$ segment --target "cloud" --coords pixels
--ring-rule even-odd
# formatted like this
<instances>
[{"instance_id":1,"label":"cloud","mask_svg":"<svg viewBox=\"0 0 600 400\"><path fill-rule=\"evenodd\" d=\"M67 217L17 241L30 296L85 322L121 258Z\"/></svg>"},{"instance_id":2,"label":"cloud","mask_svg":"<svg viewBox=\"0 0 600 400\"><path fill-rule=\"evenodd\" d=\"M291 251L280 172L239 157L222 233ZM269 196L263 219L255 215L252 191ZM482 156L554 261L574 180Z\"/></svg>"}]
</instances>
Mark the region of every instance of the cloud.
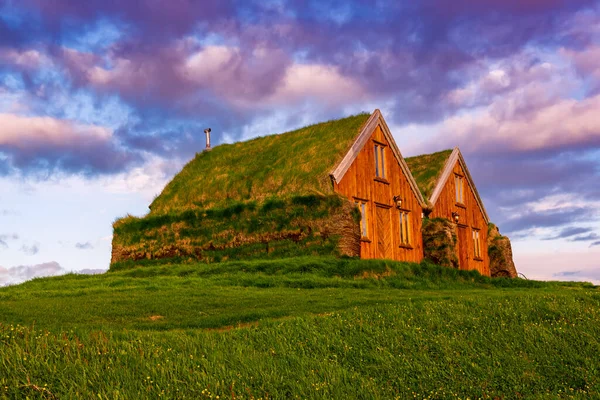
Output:
<instances>
[{"instance_id":1,"label":"cloud","mask_svg":"<svg viewBox=\"0 0 600 400\"><path fill-rule=\"evenodd\" d=\"M92 87L103 92L117 92L137 105L158 104L168 108L176 106L179 113L196 112L200 106L207 112L224 107L236 109L240 111L266 109L289 106L308 101L330 106L337 106L365 98L365 92L358 81L343 74L338 66L319 63L298 63L293 61L291 55L281 50L264 46L258 46L246 50L238 46L211 45L205 46L190 40L179 40L169 46L156 49L152 53L130 52L120 55L114 50L104 58L70 49L63 49L62 59L70 74L78 84Z\"/></svg>"},{"instance_id":2,"label":"cloud","mask_svg":"<svg viewBox=\"0 0 600 400\"><path fill-rule=\"evenodd\" d=\"M591 242L590 247L600 246L600 241L596 241L592 243Z\"/></svg>"},{"instance_id":3,"label":"cloud","mask_svg":"<svg viewBox=\"0 0 600 400\"><path fill-rule=\"evenodd\" d=\"M600 165L597 161L596 150L569 151L559 155L551 154L524 154L516 153L504 155L471 154L465 156L467 163L490 216L503 230L506 223L514 226L521 217L527 222L521 225L522 233L528 230L527 223L536 215L547 222L544 227L535 223L529 228L537 230L535 237L543 240L566 239L575 235L589 233L592 229L585 231L580 227L573 228L573 224L578 222L591 223L598 220L599 215L596 211L600 205L600 198L596 183L600 178ZM571 211L579 209L579 215L573 215ZM560 218L564 211L568 218ZM548 213L552 214L546 219Z\"/></svg>"},{"instance_id":4,"label":"cloud","mask_svg":"<svg viewBox=\"0 0 600 400\"><path fill-rule=\"evenodd\" d=\"M572 237L573 236L585 233L591 232L592 228L573 227L569 227L571 228L566 228L561 230L557 235L551 237L543 238L541 239L544 240L553 240Z\"/></svg>"},{"instance_id":5,"label":"cloud","mask_svg":"<svg viewBox=\"0 0 600 400\"><path fill-rule=\"evenodd\" d=\"M347 103L349 99L357 99L366 100L368 95L359 82L351 77L343 75L337 66L316 64L295 64L286 69L282 84L276 90L267 100L268 105L297 103L309 100L330 105Z\"/></svg>"},{"instance_id":6,"label":"cloud","mask_svg":"<svg viewBox=\"0 0 600 400\"><path fill-rule=\"evenodd\" d=\"M9 64L18 67L22 70L29 71L37 69L43 65L49 63L50 59L46 55L35 49L21 50L6 48L0 48L0 60L5 66Z\"/></svg>"},{"instance_id":7,"label":"cloud","mask_svg":"<svg viewBox=\"0 0 600 400\"><path fill-rule=\"evenodd\" d=\"M66 273L66 271L56 262L53 261L40 264L25 266L16 266L7 268L0 266L0 286L3 286L20 283L37 277L54 276Z\"/></svg>"},{"instance_id":8,"label":"cloud","mask_svg":"<svg viewBox=\"0 0 600 400\"><path fill-rule=\"evenodd\" d=\"M82 173L90 175L102 173L113 173L124 169L129 165L139 160L139 157L119 148L112 139L112 132L104 127L89 125L85 125L69 120L64 120L48 117L28 117L11 114L0 114L0 124L3 128L0 134L0 154L4 153L8 157L7 164L25 173L46 172L51 172L57 169L74 173Z\"/></svg>"},{"instance_id":9,"label":"cloud","mask_svg":"<svg viewBox=\"0 0 600 400\"><path fill-rule=\"evenodd\" d=\"M587 221L596 216L596 209L588 207L564 207L546 210L539 210L523 207L524 209L521 214L512 217L501 224L503 230L510 234L522 232L526 232L534 228L541 228L558 227L578 221Z\"/></svg>"},{"instance_id":10,"label":"cloud","mask_svg":"<svg viewBox=\"0 0 600 400\"><path fill-rule=\"evenodd\" d=\"M26 245L22 245L21 249L20 250L27 255L34 255L38 253L39 251L39 246L38 244L34 244L30 246Z\"/></svg>"},{"instance_id":11,"label":"cloud","mask_svg":"<svg viewBox=\"0 0 600 400\"><path fill-rule=\"evenodd\" d=\"M18 240L19 238L19 236L18 235L13 233L14 234L0 234L0 248L8 248L8 241L11 240Z\"/></svg>"},{"instance_id":12,"label":"cloud","mask_svg":"<svg viewBox=\"0 0 600 400\"><path fill-rule=\"evenodd\" d=\"M600 88L600 45L591 45L581 50L562 49L562 54L567 57L570 58L577 71L581 77L590 81L591 87L592 90L597 92Z\"/></svg>"},{"instance_id":13,"label":"cloud","mask_svg":"<svg viewBox=\"0 0 600 400\"><path fill-rule=\"evenodd\" d=\"M94 247L90 242L80 243L79 242L75 244L75 248L82 250L84 250L93 249Z\"/></svg>"},{"instance_id":14,"label":"cloud","mask_svg":"<svg viewBox=\"0 0 600 400\"><path fill-rule=\"evenodd\" d=\"M554 273L552 277L561 278L566 278L570 280L585 281L591 281L596 282L600 281L600 264L597 268L588 270L566 271L562 271Z\"/></svg>"},{"instance_id":15,"label":"cloud","mask_svg":"<svg viewBox=\"0 0 600 400\"><path fill-rule=\"evenodd\" d=\"M395 105L392 117L397 123L435 121L456 110L457 104L445 101L450 92L455 97L473 80L479 79L494 90L505 90L506 83L501 70L485 71L480 60L499 60L520 52L530 44L564 47L565 51L587 39L585 31L576 29L582 18L579 13L595 4L592 0L563 1L529 2L524 6L515 1L486 3L485 7L466 0L448 5L442 0L397 3L365 8L362 1L352 1L336 7L325 7L317 2L287 1L280 3L249 1L242 4L225 1L206 1L201 4L181 0L136 6L112 1L89 0L84 6L68 0L53 1L52 6L41 0L27 0L14 5L22 14L37 20L40 29L29 32L26 24L14 28L36 37L42 47L18 51L25 53L47 49L48 56L64 67L75 84L93 88L102 94L117 94L144 110L159 107L181 115L218 115L231 118L233 113L241 124L249 121L242 115L247 108L254 110L309 100L339 109L357 100L364 101L369 94ZM94 26L98 35L111 37L110 46L82 48L73 44L79 37L89 35L89 26ZM116 29L124 33L116 36L110 32ZM596 20L587 18L588 25Z\"/></svg>"},{"instance_id":16,"label":"cloud","mask_svg":"<svg viewBox=\"0 0 600 400\"><path fill-rule=\"evenodd\" d=\"M220 23L220 19L233 16L235 12L230 1L212 0L206 0L201 3L192 2L185 0L161 0L141 5L111 0L90 0L84 3L68 0L56 0L50 4L43 0L25 0L20 2L25 10L31 10L39 14L46 28L46 34L53 38L61 34L74 33L67 31L71 26L64 26L64 19L76 21L75 26L80 26L98 19L102 16L115 20L122 20L127 27L131 35L138 35L145 38L149 43L156 43L169 40L173 37L186 33L199 24Z\"/></svg>"},{"instance_id":17,"label":"cloud","mask_svg":"<svg viewBox=\"0 0 600 400\"><path fill-rule=\"evenodd\" d=\"M561 272L555 273L554 276L561 277L565 277L581 275L582 271L563 271Z\"/></svg>"},{"instance_id":18,"label":"cloud","mask_svg":"<svg viewBox=\"0 0 600 400\"><path fill-rule=\"evenodd\" d=\"M597 233L590 233L586 235L577 236L571 239L568 240L570 241L576 242L585 241L593 241L599 239L600 237Z\"/></svg>"},{"instance_id":19,"label":"cloud","mask_svg":"<svg viewBox=\"0 0 600 400\"><path fill-rule=\"evenodd\" d=\"M499 153L549 151L562 152L562 151L600 147L600 115L597 111L600 106L600 95L581 100L571 99L558 99L551 103L534 108L529 103L526 109L514 108L513 103L522 100L515 97L521 95L506 96L491 108L477 115L459 116L450 118L444 122L443 131L437 136L441 146L451 147L452 143L460 143L463 150L469 153L492 154Z\"/></svg>"}]
</instances>

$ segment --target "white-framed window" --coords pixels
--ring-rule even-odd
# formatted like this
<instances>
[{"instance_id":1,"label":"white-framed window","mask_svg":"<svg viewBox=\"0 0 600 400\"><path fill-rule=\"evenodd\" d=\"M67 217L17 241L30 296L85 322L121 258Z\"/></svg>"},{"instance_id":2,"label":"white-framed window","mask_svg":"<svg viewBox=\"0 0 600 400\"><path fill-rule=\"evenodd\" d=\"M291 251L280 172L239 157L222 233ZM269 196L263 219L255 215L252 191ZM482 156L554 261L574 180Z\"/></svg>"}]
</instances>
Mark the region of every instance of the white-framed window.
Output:
<instances>
[{"instance_id":1,"label":"white-framed window","mask_svg":"<svg viewBox=\"0 0 600 400\"><path fill-rule=\"evenodd\" d=\"M385 164L385 146L376 142L374 145L375 165L375 173L376 177L386 179Z\"/></svg>"},{"instance_id":2,"label":"white-framed window","mask_svg":"<svg viewBox=\"0 0 600 400\"><path fill-rule=\"evenodd\" d=\"M399 213L399 232L400 242L401 246L411 246L411 224L410 211L400 210Z\"/></svg>"},{"instance_id":3,"label":"white-framed window","mask_svg":"<svg viewBox=\"0 0 600 400\"><path fill-rule=\"evenodd\" d=\"M455 188L456 202L462 204L464 204L464 178L460 175L455 175Z\"/></svg>"},{"instance_id":4,"label":"white-framed window","mask_svg":"<svg viewBox=\"0 0 600 400\"><path fill-rule=\"evenodd\" d=\"M355 200L355 203L359 209L361 216L360 227L361 233L361 237L366 238L368 238L367 219L367 202L362 200Z\"/></svg>"},{"instance_id":5,"label":"white-framed window","mask_svg":"<svg viewBox=\"0 0 600 400\"><path fill-rule=\"evenodd\" d=\"M481 252L480 231L477 229L473 229L473 239L474 253L474 257L480 259L482 258L481 253Z\"/></svg>"}]
</instances>

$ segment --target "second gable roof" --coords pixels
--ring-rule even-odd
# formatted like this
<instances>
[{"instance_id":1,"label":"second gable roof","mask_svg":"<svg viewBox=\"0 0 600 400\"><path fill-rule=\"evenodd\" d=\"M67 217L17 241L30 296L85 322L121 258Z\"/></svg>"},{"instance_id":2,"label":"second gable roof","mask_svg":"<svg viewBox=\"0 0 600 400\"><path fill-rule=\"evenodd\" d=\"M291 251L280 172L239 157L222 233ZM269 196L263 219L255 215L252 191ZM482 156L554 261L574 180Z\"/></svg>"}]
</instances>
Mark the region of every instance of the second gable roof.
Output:
<instances>
[{"instance_id":1,"label":"second gable roof","mask_svg":"<svg viewBox=\"0 0 600 400\"><path fill-rule=\"evenodd\" d=\"M421 191L428 201L434 206L438 199L446 183L452 174L454 169L454 165L459 162L466 176L467 182L473 193L477 203L484 217L486 223L489 223L489 217L481 199L465 161L458 147L453 149L407 158L406 161L414 175Z\"/></svg>"}]
</instances>

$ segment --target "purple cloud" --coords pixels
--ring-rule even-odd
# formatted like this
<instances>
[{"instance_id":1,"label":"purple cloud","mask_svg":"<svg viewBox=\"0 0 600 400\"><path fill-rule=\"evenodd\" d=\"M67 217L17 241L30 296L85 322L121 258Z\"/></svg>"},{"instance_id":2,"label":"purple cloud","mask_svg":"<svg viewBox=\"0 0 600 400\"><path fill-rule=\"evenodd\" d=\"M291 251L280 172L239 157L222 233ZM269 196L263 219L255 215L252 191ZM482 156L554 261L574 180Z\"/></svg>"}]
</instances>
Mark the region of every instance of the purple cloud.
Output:
<instances>
[{"instance_id":1,"label":"purple cloud","mask_svg":"<svg viewBox=\"0 0 600 400\"><path fill-rule=\"evenodd\" d=\"M576 242L585 241L593 241L599 239L600 237L597 233L590 233L586 235L582 235L574 237L571 239L568 240L570 241Z\"/></svg>"},{"instance_id":2,"label":"purple cloud","mask_svg":"<svg viewBox=\"0 0 600 400\"><path fill-rule=\"evenodd\" d=\"M25 117L13 114L0 114L0 125L4 127L0 138L0 152L7 156L7 165L24 172L49 171L59 170L72 172L89 174L117 172L134 163L140 161L140 156L119 148L113 140L111 131L103 127L84 125L75 122L47 117Z\"/></svg>"},{"instance_id":3,"label":"purple cloud","mask_svg":"<svg viewBox=\"0 0 600 400\"><path fill-rule=\"evenodd\" d=\"M448 92L462 86L482 73L480 57L501 58L518 52L531 42L569 46L563 42L565 25L579 11L595 3L590 0L544 2L529 2L524 6L512 1L480 4L471 0L449 3L440 0L411 3L392 3L373 8L361 1L349 2L339 9L323 7L320 2L288 1L281 8L251 0L243 5L217 1L197 3L181 0L173 2L160 1L140 7L113 1L97 1L81 2L62 0L51 3L35 0L20 3L24 13L30 12L41 20L39 25L46 27L46 37L68 37L80 34L76 26L87 26L101 18L115 21L125 33L105 54L83 54L62 46L53 51L57 60L63 64L76 83L84 84L106 93L115 93L142 107L170 106L187 113L204 109L231 114L231 110L246 105L258 106L286 85L291 63L301 55L302 64L331 69L349 85L370 89L379 96L388 96L395 105L393 119L400 123L435 120L455 109L444 101ZM217 39L218 45L201 44L195 38L212 36ZM346 104L350 98L340 96L337 102Z\"/></svg>"},{"instance_id":4,"label":"purple cloud","mask_svg":"<svg viewBox=\"0 0 600 400\"><path fill-rule=\"evenodd\" d=\"M75 248L79 249L80 250L86 250L93 249L94 247L90 242L80 243L79 242L75 244Z\"/></svg>"},{"instance_id":5,"label":"purple cloud","mask_svg":"<svg viewBox=\"0 0 600 400\"><path fill-rule=\"evenodd\" d=\"M569 227L571 228L566 228L561 230L557 235L550 237L544 238L541 240L554 240L572 237L578 235L591 232L593 230L589 228L575 227Z\"/></svg>"},{"instance_id":6,"label":"purple cloud","mask_svg":"<svg viewBox=\"0 0 600 400\"><path fill-rule=\"evenodd\" d=\"M234 15L235 11L230 1L212 0L202 1L201 3L187 0L161 0L143 5L112 0L92 0L84 2L73 0L56 0L51 3L41 0L26 0L22 3L39 13L49 32L60 33L72 27L64 23L68 18L75 23L85 23L104 17L120 20L126 25L130 26L131 33L145 37L148 41L155 42L169 39L188 33L199 24L217 23Z\"/></svg>"},{"instance_id":7,"label":"purple cloud","mask_svg":"<svg viewBox=\"0 0 600 400\"><path fill-rule=\"evenodd\" d=\"M567 271L561 271L553 274L554 277L561 278L565 278L579 280L591 280L596 281L600 280L600 267L596 268L590 268L589 270Z\"/></svg>"},{"instance_id":8,"label":"purple cloud","mask_svg":"<svg viewBox=\"0 0 600 400\"><path fill-rule=\"evenodd\" d=\"M520 214L501 222L502 229L510 234L518 233L529 230L533 228L539 228L558 227L578 221L587 221L597 216L595 208L590 207L573 207L542 211L527 210Z\"/></svg>"}]
</instances>

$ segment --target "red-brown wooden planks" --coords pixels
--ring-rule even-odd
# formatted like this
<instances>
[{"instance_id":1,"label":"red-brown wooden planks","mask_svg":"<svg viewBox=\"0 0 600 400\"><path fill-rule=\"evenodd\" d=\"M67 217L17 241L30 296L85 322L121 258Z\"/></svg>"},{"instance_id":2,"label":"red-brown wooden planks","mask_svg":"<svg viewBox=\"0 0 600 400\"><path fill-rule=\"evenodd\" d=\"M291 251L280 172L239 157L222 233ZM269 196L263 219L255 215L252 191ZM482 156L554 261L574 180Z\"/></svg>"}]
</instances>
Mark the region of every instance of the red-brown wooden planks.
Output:
<instances>
[{"instance_id":1,"label":"red-brown wooden planks","mask_svg":"<svg viewBox=\"0 0 600 400\"><path fill-rule=\"evenodd\" d=\"M489 257L486 250L487 246L487 225L483 214L477 203L474 193L458 160L453 169L454 174L449 177L430 215L431 218L441 217L453 220L452 212L459 213L459 226L463 226L464 231L459 231L458 237L459 261L462 264L460 268L470 270L474 269L478 271L483 275L490 276L489 263ZM459 175L464 177L464 203L461 205L456 203L456 186L455 175ZM473 230L479 230L479 237L481 248L481 259L475 258L475 251L473 239Z\"/></svg>"},{"instance_id":2,"label":"red-brown wooden planks","mask_svg":"<svg viewBox=\"0 0 600 400\"><path fill-rule=\"evenodd\" d=\"M378 125L340 182L333 185L336 191L351 200L358 199L367 201L367 220L368 240L361 242L361 258L388 258L403 261L421 262L423 254L421 228L422 224L422 209L417 196L413 192L408 180L391 150L388 141ZM411 222L411 247L400 247L400 221L399 212L393 200L393 196L399 196L402 200L401 208L410 212ZM385 146L385 172L386 180L376 180L374 147L376 142ZM377 223L377 210L381 208L387 210L387 217L380 211L380 220L388 218L388 223L383 222ZM378 243L387 243L384 255L378 248Z\"/></svg>"}]
</instances>

